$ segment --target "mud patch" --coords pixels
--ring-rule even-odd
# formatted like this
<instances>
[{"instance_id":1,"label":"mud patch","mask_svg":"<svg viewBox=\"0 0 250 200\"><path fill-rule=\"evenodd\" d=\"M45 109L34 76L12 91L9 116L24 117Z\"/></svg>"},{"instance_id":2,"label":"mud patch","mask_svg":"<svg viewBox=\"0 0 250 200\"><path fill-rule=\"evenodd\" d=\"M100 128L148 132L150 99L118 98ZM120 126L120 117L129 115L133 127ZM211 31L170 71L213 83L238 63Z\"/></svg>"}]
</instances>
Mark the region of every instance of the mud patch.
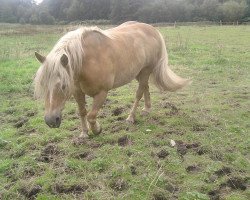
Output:
<instances>
[{"instance_id":1,"label":"mud patch","mask_svg":"<svg viewBox=\"0 0 250 200\"><path fill-rule=\"evenodd\" d=\"M130 166L130 170L132 175L137 175L137 171L135 166L131 165L133 166Z\"/></svg>"},{"instance_id":2,"label":"mud patch","mask_svg":"<svg viewBox=\"0 0 250 200\"><path fill-rule=\"evenodd\" d=\"M232 177L231 179L230 177L226 183L221 185L221 187L227 186L231 188L231 189L242 190L243 190L243 191L247 189L246 183L247 185L247 179L244 179L240 177Z\"/></svg>"},{"instance_id":3,"label":"mud patch","mask_svg":"<svg viewBox=\"0 0 250 200\"><path fill-rule=\"evenodd\" d=\"M224 196L223 194L230 192L230 188L232 190L241 190L243 191L247 189L247 178L244 179L240 177L229 177L229 178L226 182L221 184L218 189L213 190L209 192L208 193L209 196L211 200L219 200L220 198L220 196Z\"/></svg>"},{"instance_id":4,"label":"mud patch","mask_svg":"<svg viewBox=\"0 0 250 200\"><path fill-rule=\"evenodd\" d=\"M128 184L124 179L120 178L115 180L114 180L110 183L110 187L114 190L117 191L123 191L127 189L128 189Z\"/></svg>"},{"instance_id":5,"label":"mud patch","mask_svg":"<svg viewBox=\"0 0 250 200\"><path fill-rule=\"evenodd\" d=\"M38 194L38 193L42 191L42 187L40 185L36 185L32 187L23 187L18 190L20 194L21 194L27 198L30 199L35 199Z\"/></svg>"},{"instance_id":6,"label":"mud patch","mask_svg":"<svg viewBox=\"0 0 250 200\"><path fill-rule=\"evenodd\" d=\"M36 174L35 173L34 169L30 168L25 168L22 174L22 178L27 179L32 177Z\"/></svg>"},{"instance_id":7,"label":"mud patch","mask_svg":"<svg viewBox=\"0 0 250 200\"><path fill-rule=\"evenodd\" d=\"M121 107L117 107L119 108L114 108L116 109L112 110L112 115L114 116L118 116L122 114L123 110L123 108Z\"/></svg>"},{"instance_id":8,"label":"mud patch","mask_svg":"<svg viewBox=\"0 0 250 200\"><path fill-rule=\"evenodd\" d=\"M158 157L158 158L163 159L165 159L169 154L170 153L163 149L161 150L156 154Z\"/></svg>"},{"instance_id":9,"label":"mud patch","mask_svg":"<svg viewBox=\"0 0 250 200\"><path fill-rule=\"evenodd\" d=\"M186 143L180 140L177 140L176 143L177 148L177 152L182 156L186 154L188 151L189 150L193 150L197 152L197 151L201 153L201 154L204 152L201 152L200 144L198 143Z\"/></svg>"},{"instance_id":10,"label":"mud patch","mask_svg":"<svg viewBox=\"0 0 250 200\"><path fill-rule=\"evenodd\" d=\"M182 156L186 154L187 152L187 148L185 143L181 141L176 141L177 147L177 152Z\"/></svg>"},{"instance_id":11,"label":"mud patch","mask_svg":"<svg viewBox=\"0 0 250 200\"><path fill-rule=\"evenodd\" d=\"M186 170L188 173L192 173L200 171L200 167L196 165L191 165L187 167Z\"/></svg>"},{"instance_id":12,"label":"mud patch","mask_svg":"<svg viewBox=\"0 0 250 200\"><path fill-rule=\"evenodd\" d=\"M213 173L219 177L230 174L231 173L231 169L228 167L223 167L222 169L215 171L217 172Z\"/></svg>"},{"instance_id":13,"label":"mud patch","mask_svg":"<svg viewBox=\"0 0 250 200\"><path fill-rule=\"evenodd\" d=\"M209 192L208 193L209 198L210 196L210 200L219 200L220 198L220 191L218 190L213 190Z\"/></svg>"},{"instance_id":14,"label":"mud patch","mask_svg":"<svg viewBox=\"0 0 250 200\"><path fill-rule=\"evenodd\" d=\"M173 104L169 102L167 102L163 104L163 108L168 109L170 109L170 111L165 114L167 115L171 115L169 116L177 115L179 113L179 109Z\"/></svg>"},{"instance_id":15,"label":"mud patch","mask_svg":"<svg viewBox=\"0 0 250 200\"><path fill-rule=\"evenodd\" d=\"M21 128L24 124L28 122L28 118L22 118L18 120L13 126L16 128Z\"/></svg>"},{"instance_id":16,"label":"mud patch","mask_svg":"<svg viewBox=\"0 0 250 200\"><path fill-rule=\"evenodd\" d=\"M123 146L123 147L128 145L132 145L132 142L126 134L125 136L118 138L118 144L119 146Z\"/></svg>"},{"instance_id":17,"label":"mud patch","mask_svg":"<svg viewBox=\"0 0 250 200\"><path fill-rule=\"evenodd\" d=\"M54 194L81 194L85 192L88 188L88 186L84 185L80 185L76 184L76 185L67 186L60 184L55 184L51 189Z\"/></svg>"},{"instance_id":18,"label":"mud patch","mask_svg":"<svg viewBox=\"0 0 250 200\"><path fill-rule=\"evenodd\" d=\"M39 156L38 161L45 162L47 163L55 159L55 158L59 153L59 151L56 145L54 144L48 144L42 151L40 157Z\"/></svg>"}]
</instances>

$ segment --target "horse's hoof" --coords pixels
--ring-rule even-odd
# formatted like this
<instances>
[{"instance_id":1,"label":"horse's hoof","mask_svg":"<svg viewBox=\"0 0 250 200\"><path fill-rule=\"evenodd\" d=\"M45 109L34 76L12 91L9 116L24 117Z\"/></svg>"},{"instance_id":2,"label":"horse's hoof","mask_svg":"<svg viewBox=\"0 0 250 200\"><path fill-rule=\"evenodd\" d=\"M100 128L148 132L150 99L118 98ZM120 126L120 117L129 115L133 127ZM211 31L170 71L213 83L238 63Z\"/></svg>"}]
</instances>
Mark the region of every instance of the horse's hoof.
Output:
<instances>
[{"instance_id":1,"label":"horse's hoof","mask_svg":"<svg viewBox=\"0 0 250 200\"><path fill-rule=\"evenodd\" d=\"M94 127L92 127L92 132L94 135L98 135L102 132L102 128L100 124L97 122L96 123Z\"/></svg>"},{"instance_id":2,"label":"horse's hoof","mask_svg":"<svg viewBox=\"0 0 250 200\"><path fill-rule=\"evenodd\" d=\"M102 131L102 127L101 126L96 130L92 130L93 134L95 135L99 135Z\"/></svg>"},{"instance_id":3,"label":"horse's hoof","mask_svg":"<svg viewBox=\"0 0 250 200\"><path fill-rule=\"evenodd\" d=\"M80 138L82 139L89 138L88 132L82 132L79 137Z\"/></svg>"},{"instance_id":4,"label":"horse's hoof","mask_svg":"<svg viewBox=\"0 0 250 200\"><path fill-rule=\"evenodd\" d=\"M149 109L143 108L142 111L141 115L142 114L144 116L146 116L150 114L151 109Z\"/></svg>"}]
</instances>

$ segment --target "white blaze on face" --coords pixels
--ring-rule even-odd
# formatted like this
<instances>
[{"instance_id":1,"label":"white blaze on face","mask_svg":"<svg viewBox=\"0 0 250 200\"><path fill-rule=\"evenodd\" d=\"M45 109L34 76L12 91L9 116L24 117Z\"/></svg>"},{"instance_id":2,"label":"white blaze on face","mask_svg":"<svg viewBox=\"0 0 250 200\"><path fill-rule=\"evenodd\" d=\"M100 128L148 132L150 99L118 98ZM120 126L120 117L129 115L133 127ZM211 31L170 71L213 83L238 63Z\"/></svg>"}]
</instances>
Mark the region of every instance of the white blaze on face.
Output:
<instances>
[{"instance_id":1,"label":"white blaze on face","mask_svg":"<svg viewBox=\"0 0 250 200\"><path fill-rule=\"evenodd\" d=\"M53 98L52 100L53 97L53 90L51 90L50 93L49 97L50 101L49 100L51 106L52 103Z\"/></svg>"}]
</instances>

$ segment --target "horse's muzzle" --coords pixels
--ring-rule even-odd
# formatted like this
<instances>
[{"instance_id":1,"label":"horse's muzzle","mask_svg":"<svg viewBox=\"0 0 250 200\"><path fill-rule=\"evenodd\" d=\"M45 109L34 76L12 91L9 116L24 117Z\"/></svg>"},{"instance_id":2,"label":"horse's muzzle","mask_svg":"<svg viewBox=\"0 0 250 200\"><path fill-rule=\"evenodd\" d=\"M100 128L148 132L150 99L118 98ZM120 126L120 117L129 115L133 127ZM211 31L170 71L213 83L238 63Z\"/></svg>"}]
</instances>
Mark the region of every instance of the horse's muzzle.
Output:
<instances>
[{"instance_id":1,"label":"horse's muzzle","mask_svg":"<svg viewBox=\"0 0 250 200\"><path fill-rule=\"evenodd\" d=\"M51 116L45 116L45 121L47 125L51 128L59 128L61 123L61 115L55 115Z\"/></svg>"}]
</instances>

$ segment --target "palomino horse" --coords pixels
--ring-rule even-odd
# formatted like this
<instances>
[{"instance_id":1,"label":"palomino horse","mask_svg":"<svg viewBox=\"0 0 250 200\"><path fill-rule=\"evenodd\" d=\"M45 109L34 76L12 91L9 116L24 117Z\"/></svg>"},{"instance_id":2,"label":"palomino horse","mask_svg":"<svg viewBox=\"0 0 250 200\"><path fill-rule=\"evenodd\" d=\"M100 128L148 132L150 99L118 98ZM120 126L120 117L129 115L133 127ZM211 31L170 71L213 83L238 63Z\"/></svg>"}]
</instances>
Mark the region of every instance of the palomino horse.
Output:
<instances>
[{"instance_id":1,"label":"palomino horse","mask_svg":"<svg viewBox=\"0 0 250 200\"><path fill-rule=\"evenodd\" d=\"M149 114L151 107L150 95L148 83L150 77L153 82L160 90L169 91L175 91L189 84L191 82L178 76L168 67L168 57L164 40L161 34L153 27L147 24L135 22L126 22L119 26L108 30L102 30L96 27L89 28L85 27L69 32L60 39L49 54L45 57L35 52L36 57L42 64L36 74L35 81L35 96L45 98L45 121L48 126L54 128L59 128L61 121L61 113L67 100L73 95L78 104L82 128L82 133L80 137L87 137L89 127L95 135L101 133L101 127L96 120L98 112L104 103L109 90L122 86L136 79L139 83L134 104L130 113L127 119L128 122L134 123L136 110L140 100L144 94L145 103L144 112ZM93 97L93 103L91 111L88 114L85 105L85 95Z\"/></svg>"}]
</instances>

